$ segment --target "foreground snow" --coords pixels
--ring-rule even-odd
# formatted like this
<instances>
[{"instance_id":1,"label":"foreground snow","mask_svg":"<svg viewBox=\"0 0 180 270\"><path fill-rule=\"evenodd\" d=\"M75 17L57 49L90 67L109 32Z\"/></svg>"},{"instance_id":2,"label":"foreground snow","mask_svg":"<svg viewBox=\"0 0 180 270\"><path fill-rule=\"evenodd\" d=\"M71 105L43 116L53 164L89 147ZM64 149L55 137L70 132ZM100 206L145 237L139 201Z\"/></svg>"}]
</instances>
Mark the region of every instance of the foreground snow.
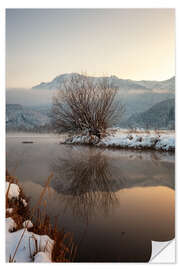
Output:
<instances>
[{"instance_id":1,"label":"foreground snow","mask_svg":"<svg viewBox=\"0 0 180 270\"><path fill-rule=\"evenodd\" d=\"M173 151L175 150L175 134L173 133L158 133L154 132L144 133L146 132L131 133L115 132L100 140L99 139L98 137L85 135L86 136L73 136L72 138L68 138L65 142L67 144L90 144L95 145L99 147L126 148L124 149L152 149L156 150Z\"/></svg>"},{"instance_id":2,"label":"foreground snow","mask_svg":"<svg viewBox=\"0 0 180 270\"><path fill-rule=\"evenodd\" d=\"M6 261L9 262L13 259L13 262L51 262L51 257L54 244L54 241L46 235L38 235L32 232L30 232L27 230L33 227L31 220L24 221L22 225L22 229L16 231L17 226L15 222L11 216L6 219ZM23 203L25 208L27 206L27 202L20 197L20 189L18 185L13 183L6 182L6 193L8 192L8 200L15 199L20 199ZM6 210L9 214L13 214L13 208L7 208Z\"/></svg>"},{"instance_id":3,"label":"foreground snow","mask_svg":"<svg viewBox=\"0 0 180 270\"><path fill-rule=\"evenodd\" d=\"M16 253L14 258L14 262L51 262L51 256L54 243L55 242L46 235L38 235L28 231L26 228L13 232L12 231L16 228L16 224L13 219L10 217L6 219L6 261L9 262L9 260L13 258L14 253L22 235L23 235L22 239Z\"/></svg>"}]
</instances>

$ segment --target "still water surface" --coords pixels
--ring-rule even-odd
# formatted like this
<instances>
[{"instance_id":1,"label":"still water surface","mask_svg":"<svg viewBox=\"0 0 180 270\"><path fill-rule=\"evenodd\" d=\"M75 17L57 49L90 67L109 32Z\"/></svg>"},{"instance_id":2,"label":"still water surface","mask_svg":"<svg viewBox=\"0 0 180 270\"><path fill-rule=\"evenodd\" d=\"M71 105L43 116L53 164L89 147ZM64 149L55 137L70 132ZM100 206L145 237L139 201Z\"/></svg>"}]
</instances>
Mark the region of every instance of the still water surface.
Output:
<instances>
[{"instance_id":1,"label":"still water surface","mask_svg":"<svg viewBox=\"0 0 180 270\"><path fill-rule=\"evenodd\" d=\"M7 136L6 146L7 158L7 168L9 172L19 178L19 182L23 185L25 193L30 199L31 206L36 203L49 175L53 172L53 178L46 196L47 204L47 212L53 222L58 216L58 226L73 233L75 241L79 246L76 261L95 262L140 262L149 261L151 255L152 241L168 241L174 238L174 154L154 152L99 149L83 146L70 146L59 144L61 138L45 136L34 136L28 137L19 136ZM32 140L35 144L23 144L22 141Z\"/></svg>"}]
</instances>

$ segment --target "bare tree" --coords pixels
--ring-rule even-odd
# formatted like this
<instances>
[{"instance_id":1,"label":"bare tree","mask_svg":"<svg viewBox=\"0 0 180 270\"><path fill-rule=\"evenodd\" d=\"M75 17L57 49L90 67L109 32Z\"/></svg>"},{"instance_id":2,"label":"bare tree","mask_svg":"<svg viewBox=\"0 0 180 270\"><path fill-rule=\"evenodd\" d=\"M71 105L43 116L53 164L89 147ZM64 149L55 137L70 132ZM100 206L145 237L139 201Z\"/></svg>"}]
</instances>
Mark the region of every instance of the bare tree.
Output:
<instances>
[{"instance_id":1,"label":"bare tree","mask_svg":"<svg viewBox=\"0 0 180 270\"><path fill-rule=\"evenodd\" d=\"M52 110L52 125L58 133L66 131L74 132L89 131L89 134L98 136L102 133L109 127L113 126L117 120L119 119L124 111L124 106L116 101L117 89L110 82L109 78L97 79L93 79L88 77L84 75L72 75L68 80L64 81L62 88L58 90L57 94L54 96Z\"/></svg>"}]
</instances>

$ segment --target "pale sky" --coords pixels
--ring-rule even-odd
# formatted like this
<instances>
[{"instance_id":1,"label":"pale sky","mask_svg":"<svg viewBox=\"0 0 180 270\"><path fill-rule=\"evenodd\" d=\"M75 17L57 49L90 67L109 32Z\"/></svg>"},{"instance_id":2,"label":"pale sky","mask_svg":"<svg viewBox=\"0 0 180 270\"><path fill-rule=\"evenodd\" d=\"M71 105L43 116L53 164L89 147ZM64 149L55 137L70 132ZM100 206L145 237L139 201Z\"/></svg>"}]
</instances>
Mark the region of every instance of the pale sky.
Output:
<instances>
[{"instance_id":1,"label":"pale sky","mask_svg":"<svg viewBox=\"0 0 180 270\"><path fill-rule=\"evenodd\" d=\"M122 79L145 80L165 80L175 75L175 13L174 9L80 9L8 9L6 12L6 53L7 87L31 87L43 81L46 82L51 81L54 77L64 73L77 72L85 72L91 75L97 76L104 75L115 75Z\"/></svg>"}]
</instances>

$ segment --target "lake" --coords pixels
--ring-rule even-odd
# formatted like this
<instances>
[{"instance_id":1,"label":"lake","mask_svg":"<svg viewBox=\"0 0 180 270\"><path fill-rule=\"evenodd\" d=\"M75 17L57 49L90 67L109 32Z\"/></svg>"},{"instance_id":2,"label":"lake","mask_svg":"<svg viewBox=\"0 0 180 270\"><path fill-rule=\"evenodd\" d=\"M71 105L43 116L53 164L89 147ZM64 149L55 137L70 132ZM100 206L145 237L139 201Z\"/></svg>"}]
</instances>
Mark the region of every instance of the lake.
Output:
<instances>
[{"instance_id":1,"label":"lake","mask_svg":"<svg viewBox=\"0 0 180 270\"><path fill-rule=\"evenodd\" d=\"M6 145L7 168L10 173L18 178L24 189L26 196L30 198L30 202L32 206L37 202L49 175L53 172L53 178L45 198L47 202L46 207L47 213L53 222L58 217L58 227L73 233L75 242L78 246L76 262L148 262L151 256L152 241L169 241L175 237L175 203L174 199L175 177L175 155L171 153L154 151L98 149L94 147L65 145L59 143L64 138L51 135L16 134L7 134ZM33 140L34 143L21 143Z\"/></svg>"}]
</instances>

